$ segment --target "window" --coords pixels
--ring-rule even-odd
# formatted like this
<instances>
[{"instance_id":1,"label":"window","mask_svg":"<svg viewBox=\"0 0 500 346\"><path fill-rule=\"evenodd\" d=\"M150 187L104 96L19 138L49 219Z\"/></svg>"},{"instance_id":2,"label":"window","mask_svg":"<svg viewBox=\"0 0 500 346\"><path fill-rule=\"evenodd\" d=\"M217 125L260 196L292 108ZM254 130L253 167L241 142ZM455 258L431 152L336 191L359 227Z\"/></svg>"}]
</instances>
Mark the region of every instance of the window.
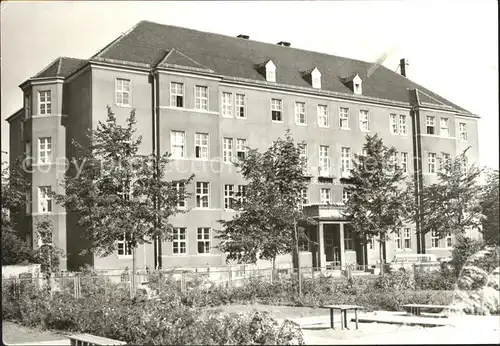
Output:
<instances>
[{"instance_id":1,"label":"window","mask_svg":"<svg viewBox=\"0 0 500 346\"><path fill-rule=\"evenodd\" d=\"M234 185L230 184L226 184L225 186L224 184L224 208L227 209L233 209L233 205L234 189Z\"/></svg>"},{"instance_id":2,"label":"window","mask_svg":"<svg viewBox=\"0 0 500 346\"><path fill-rule=\"evenodd\" d=\"M267 69L266 74L266 80L269 81L274 82L276 81L275 70L273 69Z\"/></svg>"},{"instance_id":3,"label":"window","mask_svg":"<svg viewBox=\"0 0 500 346\"><path fill-rule=\"evenodd\" d=\"M449 170L450 167L449 166L451 162L451 155L447 153L442 153L441 166L441 170L444 171Z\"/></svg>"},{"instance_id":4,"label":"window","mask_svg":"<svg viewBox=\"0 0 500 346\"><path fill-rule=\"evenodd\" d=\"M245 106L245 95L241 94L236 94L236 98L235 102L236 106L236 116L240 118L244 118L246 117Z\"/></svg>"},{"instance_id":5,"label":"window","mask_svg":"<svg viewBox=\"0 0 500 346\"><path fill-rule=\"evenodd\" d=\"M236 146L236 152L237 158L241 159L239 160L244 160L246 156L246 149L247 145L246 143L246 139L237 139Z\"/></svg>"},{"instance_id":6,"label":"window","mask_svg":"<svg viewBox=\"0 0 500 346\"><path fill-rule=\"evenodd\" d=\"M445 243L447 248L452 248L453 246L452 240L452 236L451 232L447 232L445 239Z\"/></svg>"},{"instance_id":7,"label":"window","mask_svg":"<svg viewBox=\"0 0 500 346\"><path fill-rule=\"evenodd\" d=\"M39 160L38 160L40 164L49 163L51 162L52 151L51 144L51 138L49 137L45 137L43 138L39 138Z\"/></svg>"},{"instance_id":8,"label":"window","mask_svg":"<svg viewBox=\"0 0 500 346\"><path fill-rule=\"evenodd\" d=\"M341 150L341 172L344 173L349 173L351 168L350 166L351 160L351 149L347 147L342 147Z\"/></svg>"},{"instance_id":9,"label":"window","mask_svg":"<svg viewBox=\"0 0 500 346\"><path fill-rule=\"evenodd\" d=\"M115 99L116 105L121 106L129 106L130 104L130 80L117 78L116 80L115 89Z\"/></svg>"},{"instance_id":10,"label":"window","mask_svg":"<svg viewBox=\"0 0 500 346\"><path fill-rule=\"evenodd\" d=\"M396 230L394 234L395 248L396 250L400 250L402 249L402 245L401 232L400 230Z\"/></svg>"},{"instance_id":11,"label":"window","mask_svg":"<svg viewBox=\"0 0 500 346\"><path fill-rule=\"evenodd\" d=\"M179 131L171 131L171 149L172 157L175 158L181 158L185 157L185 132Z\"/></svg>"},{"instance_id":12,"label":"window","mask_svg":"<svg viewBox=\"0 0 500 346\"><path fill-rule=\"evenodd\" d=\"M394 173L398 166L398 157L397 159L398 154L397 152L393 152L391 155L390 162L390 164L389 171Z\"/></svg>"},{"instance_id":13,"label":"window","mask_svg":"<svg viewBox=\"0 0 500 346\"><path fill-rule=\"evenodd\" d=\"M401 135L406 135L407 133L407 116L405 115L399 115L399 131Z\"/></svg>"},{"instance_id":14,"label":"window","mask_svg":"<svg viewBox=\"0 0 500 346\"><path fill-rule=\"evenodd\" d=\"M26 94L25 99L25 119L27 119L31 117L31 109L32 99L31 94Z\"/></svg>"},{"instance_id":15,"label":"window","mask_svg":"<svg viewBox=\"0 0 500 346\"><path fill-rule=\"evenodd\" d=\"M429 134L434 135L435 133L435 117L433 116L427 116L426 119L426 133Z\"/></svg>"},{"instance_id":16,"label":"window","mask_svg":"<svg viewBox=\"0 0 500 346\"><path fill-rule=\"evenodd\" d=\"M198 228L197 231L197 244L198 254L209 254L210 252L210 228Z\"/></svg>"},{"instance_id":17,"label":"window","mask_svg":"<svg viewBox=\"0 0 500 346\"><path fill-rule=\"evenodd\" d=\"M325 105L318 105L317 109L318 121L318 126L321 127L329 127L328 110L327 106Z\"/></svg>"},{"instance_id":18,"label":"window","mask_svg":"<svg viewBox=\"0 0 500 346\"><path fill-rule=\"evenodd\" d=\"M307 151L307 144L304 143L298 146L300 151L299 155L301 159L304 166L303 167L303 174L308 176L309 172L308 158Z\"/></svg>"},{"instance_id":19,"label":"window","mask_svg":"<svg viewBox=\"0 0 500 346\"><path fill-rule=\"evenodd\" d=\"M341 129L349 129L349 110L348 108L340 107L339 115L339 119L340 123L339 125Z\"/></svg>"},{"instance_id":20,"label":"window","mask_svg":"<svg viewBox=\"0 0 500 346\"><path fill-rule=\"evenodd\" d=\"M404 249L411 250L411 229L409 228L404 228L403 232L404 242Z\"/></svg>"},{"instance_id":21,"label":"window","mask_svg":"<svg viewBox=\"0 0 500 346\"><path fill-rule=\"evenodd\" d=\"M197 208L209 208L209 183L207 182L197 182L196 185L196 204Z\"/></svg>"},{"instance_id":22,"label":"window","mask_svg":"<svg viewBox=\"0 0 500 346\"><path fill-rule=\"evenodd\" d=\"M448 137L449 135L449 123L448 118L441 118L440 121L440 135L443 136Z\"/></svg>"},{"instance_id":23,"label":"window","mask_svg":"<svg viewBox=\"0 0 500 346\"><path fill-rule=\"evenodd\" d=\"M42 213L49 213L53 211L52 198L50 195L51 191L51 187L49 186L40 186L39 189L39 212Z\"/></svg>"},{"instance_id":24,"label":"window","mask_svg":"<svg viewBox=\"0 0 500 346\"><path fill-rule=\"evenodd\" d=\"M360 110L359 117L360 125L360 129L363 131L369 131L369 114L367 110Z\"/></svg>"},{"instance_id":25,"label":"window","mask_svg":"<svg viewBox=\"0 0 500 346\"><path fill-rule=\"evenodd\" d=\"M204 86L195 86L195 109L208 111L208 87Z\"/></svg>"},{"instance_id":26,"label":"window","mask_svg":"<svg viewBox=\"0 0 500 346\"><path fill-rule=\"evenodd\" d=\"M390 122L390 133L393 134L398 134L397 116L396 114L390 114L389 118Z\"/></svg>"},{"instance_id":27,"label":"window","mask_svg":"<svg viewBox=\"0 0 500 346\"><path fill-rule=\"evenodd\" d=\"M407 174L408 172L408 153L406 152L401 152L401 168L404 174Z\"/></svg>"},{"instance_id":28,"label":"window","mask_svg":"<svg viewBox=\"0 0 500 346\"><path fill-rule=\"evenodd\" d=\"M121 237L118 239L117 244L117 254L120 256L131 256L132 254L132 248L130 245L130 235L126 235L124 232Z\"/></svg>"},{"instance_id":29,"label":"window","mask_svg":"<svg viewBox=\"0 0 500 346\"><path fill-rule=\"evenodd\" d=\"M226 117L232 117L232 94L227 92L223 92L222 95L222 115Z\"/></svg>"},{"instance_id":30,"label":"window","mask_svg":"<svg viewBox=\"0 0 500 346\"><path fill-rule=\"evenodd\" d=\"M246 200L246 186L244 185L238 185L238 187L237 198L240 203L244 203Z\"/></svg>"},{"instance_id":31,"label":"window","mask_svg":"<svg viewBox=\"0 0 500 346\"><path fill-rule=\"evenodd\" d=\"M31 156L31 142L29 141L28 140L25 144L25 156L28 158L32 157Z\"/></svg>"},{"instance_id":32,"label":"window","mask_svg":"<svg viewBox=\"0 0 500 346\"><path fill-rule=\"evenodd\" d=\"M375 238L372 236L368 241L369 249L372 250L375 248Z\"/></svg>"},{"instance_id":33,"label":"window","mask_svg":"<svg viewBox=\"0 0 500 346\"><path fill-rule=\"evenodd\" d=\"M173 228L173 237L172 246L173 244L172 252L177 255L186 254L187 245L186 232L186 228Z\"/></svg>"},{"instance_id":34,"label":"window","mask_svg":"<svg viewBox=\"0 0 500 346\"><path fill-rule=\"evenodd\" d=\"M429 173L434 174L436 171L435 162L436 164L436 154L434 153L428 153L428 169Z\"/></svg>"},{"instance_id":35,"label":"window","mask_svg":"<svg viewBox=\"0 0 500 346\"><path fill-rule=\"evenodd\" d=\"M342 193L342 202L345 204L347 204L348 201L351 196L352 193L351 192L344 189Z\"/></svg>"},{"instance_id":36,"label":"window","mask_svg":"<svg viewBox=\"0 0 500 346\"><path fill-rule=\"evenodd\" d=\"M281 122L282 120L282 100L278 99L271 99L271 105L272 121L276 121Z\"/></svg>"},{"instance_id":37,"label":"window","mask_svg":"<svg viewBox=\"0 0 500 346\"><path fill-rule=\"evenodd\" d=\"M174 107L184 107L184 91L183 84L181 83L171 82L170 93L171 106Z\"/></svg>"},{"instance_id":38,"label":"window","mask_svg":"<svg viewBox=\"0 0 500 346\"><path fill-rule=\"evenodd\" d=\"M466 123L459 123L459 140L463 142L467 142L467 130Z\"/></svg>"},{"instance_id":39,"label":"window","mask_svg":"<svg viewBox=\"0 0 500 346\"><path fill-rule=\"evenodd\" d=\"M329 176L330 172L330 165L329 150L329 146L320 146L319 151L319 175L324 176Z\"/></svg>"},{"instance_id":40,"label":"window","mask_svg":"<svg viewBox=\"0 0 500 346\"><path fill-rule=\"evenodd\" d=\"M39 91L39 114L42 115L47 115L51 114L51 92L52 91L49 90L45 91Z\"/></svg>"},{"instance_id":41,"label":"window","mask_svg":"<svg viewBox=\"0 0 500 346\"><path fill-rule=\"evenodd\" d=\"M308 193L308 188L306 187L301 190L301 201L302 205L306 205L309 204Z\"/></svg>"},{"instance_id":42,"label":"window","mask_svg":"<svg viewBox=\"0 0 500 346\"><path fill-rule=\"evenodd\" d=\"M321 188L320 191L320 198L321 204L331 204L331 190L328 188Z\"/></svg>"},{"instance_id":43,"label":"window","mask_svg":"<svg viewBox=\"0 0 500 346\"><path fill-rule=\"evenodd\" d=\"M181 190L185 188L184 184L179 182L175 185L176 187L178 200L177 207L180 208L185 208L186 206L186 199L181 199L180 196Z\"/></svg>"},{"instance_id":44,"label":"window","mask_svg":"<svg viewBox=\"0 0 500 346\"><path fill-rule=\"evenodd\" d=\"M353 231L346 227L344 229L344 250L354 250Z\"/></svg>"},{"instance_id":45,"label":"window","mask_svg":"<svg viewBox=\"0 0 500 346\"><path fill-rule=\"evenodd\" d=\"M32 201L32 197L31 192L26 192L26 214L31 214Z\"/></svg>"},{"instance_id":46,"label":"window","mask_svg":"<svg viewBox=\"0 0 500 346\"><path fill-rule=\"evenodd\" d=\"M233 143L233 139L231 138L223 138L223 162L229 163L232 162L232 155Z\"/></svg>"},{"instance_id":47,"label":"window","mask_svg":"<svg viewBox=\"0 0 500 346\"><path fill-rule=\"evenodd\" d=\"M306 125L306 110L305 103L301 102L296 102L295 105L295 120L296 124Z\"/></svg>"},{"instance_id":48,"label":"window","mask_svg":"<svg viewBox=\"0 0 500 346\"><path fill-rule=\"evenodd\" d=\"M198 158L204 159L208 159L208 134L200 133L195 133L195 157Z\"/></svg>"},{"instance_id":49,"label":"window","mask_svg":"<svg viewBox=\"0 0 500 346\"><path fill-rule=\"evenodd\" d=\"M437 232L436 231L432 231L431 234L431 248L439 248L439 236Z\"/></svg>"}]
</instances>

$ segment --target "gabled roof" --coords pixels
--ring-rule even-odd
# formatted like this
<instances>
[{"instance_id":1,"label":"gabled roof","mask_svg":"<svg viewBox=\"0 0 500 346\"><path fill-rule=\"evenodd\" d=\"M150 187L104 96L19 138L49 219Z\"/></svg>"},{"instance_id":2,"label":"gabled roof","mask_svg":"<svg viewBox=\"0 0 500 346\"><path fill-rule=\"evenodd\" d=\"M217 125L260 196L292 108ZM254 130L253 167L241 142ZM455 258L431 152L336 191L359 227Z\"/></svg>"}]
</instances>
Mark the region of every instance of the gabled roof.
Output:
<instances>
[{"instance_id":1,"label":"gabled roof","mask_svg":"<svg viewBox=\"0 0 500 346\"><path fill-rule=\"evenodd\" d=\"M193 59L182 53L174 48L167 53L161 62L156 65L160 68L163 67L177 67L200 70L204 70L208 72L213 73L214 71L204 66Z\"/></svg>"},{"instance_id":2,"label":"gabled roof","mask_svg":"<svg viewBox=\"0 0 500 346\"><path fill-rule=\"evenodd\" d=\"M84 65L88 61L86 60L78 59L66 57L59 57L51 63L45 68L32 78L64 77L63 78L70 76L74 72Z\"/></svg>"},{"instance_id":3,"label":"gabled roof","mask_svg":"<svg viewBox=\"0 0 500 346\"><path fill-rule=\"evenodd\" d=\"M24 108L23 108L19 109L19 110L15 112L7 118L4 120L10 123L13 120L18 116L24 113Z\"/></svg>"}]
</instances>

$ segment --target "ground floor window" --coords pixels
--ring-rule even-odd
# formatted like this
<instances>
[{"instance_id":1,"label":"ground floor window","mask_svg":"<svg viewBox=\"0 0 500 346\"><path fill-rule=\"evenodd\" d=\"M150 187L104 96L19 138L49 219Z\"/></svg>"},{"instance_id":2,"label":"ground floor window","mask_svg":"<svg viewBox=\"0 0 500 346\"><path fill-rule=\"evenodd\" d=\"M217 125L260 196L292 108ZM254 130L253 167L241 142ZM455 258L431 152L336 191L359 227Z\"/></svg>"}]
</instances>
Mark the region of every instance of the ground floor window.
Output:
<instances>
[{"instance_id":1,"label":"ground floor window","mask_svg":"<svg viewBox=\"0 0 500 346\"><path fill-rule=\"evenodd\" d=\"M344 233L344 244L345 250L354 250L354 246L353 233L351 229L345 228Z\"/></svg>"},{"instance_id":2,"label":"ground floor window","mask_svg":"<svg viewBox=\"0 0 500 346\"><path fill-rule=\"evenodd\" d=\"M299 251L305 252L310 251L309 241L308 236L309 238L309 233L306 229L306 231L304 231L305 235L306 238L298 236L300 237L298 243L299 247Z\"/></svg>"},{"instance_id":3,"label":"ground floor window","mask_svg":"<svg viewBox=\"0 0 500 346\"><path fill-rule=\"evenodd\" d=\"M404 248L407 249L411 249L411 229L409 228L404 228Z\"/></svg>"},{"instance_id":4,"label":"ground floor window","mask_svg":"<svg viewBox=\"0 0 500 346\"><path fill-rule=\"evenodd\" d=\"M434 248L439 248L439 236L438 232L434 231L432 231L431 234L431 247Z\"/></svg>"},{"instance_id":5,"label":"ground floor window","mask_svg":"<svg viewBox=\"0 0 500 346\"><path fill-rule=\"evenodd\" d=\"M117 243L117 254L121 256L132 255L132 247L131 247L129 242L130 240L130 236L128 236L124 233L119 239Z\"/></svg>"},{"instance_id":6,"label":"ground floor window","mask_svg":"<svg viewBox=\"0 0 500 346\"><path fill-rule=\"evenodd\" d=\"M201 254L205 254L210 253L210 228L198 228L197 233L197 241L198 253Z\"/></svg>"},{"instance_id":7,"label":"ground floor window","mask_svg":"<svg viewBox=\"0 0 500 346\"><path fill-rule=\"evenodd\" d=\"M399 230L394 233L395 249L397 250L401 250L402 248L402 246L401 231Z\"/></svg>"},{"instance_id":8,"label":"ground floor window","mask_svg":"<svg viewBox=\"0 0 500 346\"><path fill-rule=\"evenodd\" d=\"M186 236L186 228L174 228L173 231L173 240L172 244L173 246L172 251L173 249L173 254L186 254L186 245L187 241Z\"/></svg>"}]
</instances>

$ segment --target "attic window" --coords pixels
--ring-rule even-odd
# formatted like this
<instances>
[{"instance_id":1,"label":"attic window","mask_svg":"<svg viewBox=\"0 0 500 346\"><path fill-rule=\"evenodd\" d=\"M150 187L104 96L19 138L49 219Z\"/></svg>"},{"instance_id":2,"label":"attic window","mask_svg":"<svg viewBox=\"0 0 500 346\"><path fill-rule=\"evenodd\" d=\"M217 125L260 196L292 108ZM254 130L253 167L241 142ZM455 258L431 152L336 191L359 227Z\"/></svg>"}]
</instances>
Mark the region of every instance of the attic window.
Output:
<instances>
[{"instance_id":1,"label":"attic window","mask_svg":"<svg viewBox=\"0 0 500 346\"><path fill-rule=\"evenodd\" d=\"M315 67L311 73L311 83L313 88L321 89L321 74L317 68Z\"/></svg>"},{"instance_id":2,"label":"attic window","mask_svg":"<svg viewBox=\"0 0 500 346\"><path fill-rule=\"evenodd\" d=\"M266 79L266 81L271 82L276 82L276 67L272 61L270 60L266 63L265 67Z\"/></svg>"}]
</instances>

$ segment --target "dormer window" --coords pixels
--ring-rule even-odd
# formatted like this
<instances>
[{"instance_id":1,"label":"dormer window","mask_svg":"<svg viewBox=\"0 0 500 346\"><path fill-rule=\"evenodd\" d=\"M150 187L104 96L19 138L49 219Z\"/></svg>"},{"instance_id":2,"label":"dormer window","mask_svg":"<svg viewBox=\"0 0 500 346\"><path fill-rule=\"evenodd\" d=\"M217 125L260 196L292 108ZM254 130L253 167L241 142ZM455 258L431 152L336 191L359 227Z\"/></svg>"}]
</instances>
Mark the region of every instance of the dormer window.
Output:
<instances>
[{"instance_id":1,"label":"dormer window","mask_svg":"<svg viewBox=\"0 0 500 346\"><path fill-rule=\"evenodd\" d=\"M314 88L321 89L321 74L317 68L316 66L313 71L311 73L312 87Z\"/></svg>"},{"instance_id":2,"label":"dormer window","mask_svg":"<svg viewBox=\"0 0 500 346\"><path fill-rule=\"evenodd\" d=\"M266 81L271 82L276 82L276 67L272 61L273 60L269 60L266 64L265 67L266 77Z\"/></svg>"},{"instance_id":3,"label":"dormer window","mask_svg":"<svg viewBox=\"0 0 500 346\"><path fill-rule=\"evenodd\" d=\"M363 94L362 93L362 81L358 74L355 74L349 77L343 78L343 83L352 90L354 94L359 95Z\"/></svg>"}]
</instances>

